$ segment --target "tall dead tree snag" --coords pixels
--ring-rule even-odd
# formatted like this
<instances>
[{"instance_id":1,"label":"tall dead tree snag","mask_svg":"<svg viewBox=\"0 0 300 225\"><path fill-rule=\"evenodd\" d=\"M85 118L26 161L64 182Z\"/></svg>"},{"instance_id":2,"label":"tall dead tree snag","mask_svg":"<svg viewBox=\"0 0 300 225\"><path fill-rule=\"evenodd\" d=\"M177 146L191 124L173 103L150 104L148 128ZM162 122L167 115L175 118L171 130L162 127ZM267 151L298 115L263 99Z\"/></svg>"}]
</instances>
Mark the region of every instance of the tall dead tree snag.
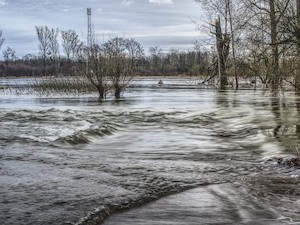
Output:
<instances>
[{"instance_id":1,"label":"tall dead tree snag","mask_svg":"<svg viewBox=\"0 0 300 225\"><path fill-rule=\"evenodd\" d=\"M300 0L297 0L296 3L296 33L295 31L296 35L297 51L297 57L298 65L300 65ZM298 66L297 81L298 85L295 87L300 87L300 69Z\"/></svg>"},{"instance_id":2,"label":"tall dead tree snag","mask_svg":"<svg viewBox=\"0 0 300 225\"><path fill-rule=\"evenodd\" d=\"M296 3L296 32L295 32L297 48L297 58L296 60L298 61L297 72L296 71L295 86L296 90L299 90L300 88L300 67L299 69L300 61L300 0L297 0Z\"/></svg>"},{"instance_id":3,"label":"tall dead tree snag","mask_svg":"<svg viewBox=\"0 0 300 225\"><path fill-rule=\"evenodd\" d=\"M215 29L216 43L218 58L218 71L220 82L220 89L224 89L225 87L228 83L226 71L226 60L228 56L229 52L229 42L230 42L228 34L223 34L222 31L220 19L220 16L215 22Z\"/></svg>"},{"instance_id":4,"label":"tall dead tree snag","mask_svg":"<svg viewBox=\"0 0 300 225\"><path fill-rule=\"evenodd\" d=\"M235 83L235 87L237 90L239 86L238 82L237 67L236 59L235 44L235 34L233 26L232 6L232 0L227 0L226 8L227 8L229 20L230 26L231 39L232 55L234 71Z\"/></svg>"},{"instance_id":5,"label":"tall dead tree snag","mask_svg":"<svg viewBox=\"0 0 300 225\"><path fill-rule=\"evenodd\" d=\"M298 28L296 33L297 45L298 53L298 57L300 57L300 0L297 0L296 5L296 9L297 7L296 12L297 22L297 26Z\"/></svg>"},{"instance_id":6,"label":"tall dead tree snag","mask_svg":"<svg viewBox=\"0 0 300 225\"><path fill-rule=\"evenodd\" d=\"M278 39L278 30L277 32L278 24L278 20L276 16L275 1L276 0L269 0L269 4L270 12L269 10L270 22L271 38L272 58L272 88L273 90L277 90L279 85L279 58Z\"/></svg>"}]
</instances>

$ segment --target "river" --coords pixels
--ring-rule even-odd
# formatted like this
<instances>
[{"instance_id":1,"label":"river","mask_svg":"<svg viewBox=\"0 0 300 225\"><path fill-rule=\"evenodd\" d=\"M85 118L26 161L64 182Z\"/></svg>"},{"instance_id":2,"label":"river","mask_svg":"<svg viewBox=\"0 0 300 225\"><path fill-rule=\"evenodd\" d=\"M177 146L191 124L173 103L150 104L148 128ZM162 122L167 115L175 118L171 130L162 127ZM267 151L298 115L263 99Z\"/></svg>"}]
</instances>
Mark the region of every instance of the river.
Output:
<instances>
[{"instance_id":1,"label":"river","mask_svg":"<svg viewBox=\"0 0 300 225\"><path fill-rule=\"evenodd\" d=\"M297 168L277 165L278 157L297 156L300 142L300 98L292 92L273 94L267 91L259 90L221 91L209 89L200 89L187 79L164 79L164 86L157 86L158 79L137 79L120 100L108 99L100 102L92 95L76 97L72 96L16 96L3 92L0 96L0 220L2 225L21 224L90 224L121 225L208 224L300 224L300 172Z\"/></svg>"}]
</instances>

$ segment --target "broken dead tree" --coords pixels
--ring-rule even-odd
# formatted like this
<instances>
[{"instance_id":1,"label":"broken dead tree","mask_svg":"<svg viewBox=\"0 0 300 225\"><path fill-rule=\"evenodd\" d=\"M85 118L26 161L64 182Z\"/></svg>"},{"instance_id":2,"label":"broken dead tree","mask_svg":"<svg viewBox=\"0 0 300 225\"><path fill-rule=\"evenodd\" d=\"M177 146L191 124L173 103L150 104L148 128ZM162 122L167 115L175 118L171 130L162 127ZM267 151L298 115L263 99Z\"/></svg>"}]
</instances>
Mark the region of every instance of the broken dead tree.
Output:
<instances>
[{"instance_id":1,"label":"broken dead tree","mask_svg":"<svg viewBox=\"0 0 300 225\"><path fill-rule=\"evenodd\" d=\"M220 19L220 16L215 22L215 29L216 43L218 58L218 72L220 80L220 89L225 89L225 86L228 85L228 81L226 71L226 61L229 54L229 47L230 39L228 34L223 34L222 31Z\"/></svg>"}]
</instances>

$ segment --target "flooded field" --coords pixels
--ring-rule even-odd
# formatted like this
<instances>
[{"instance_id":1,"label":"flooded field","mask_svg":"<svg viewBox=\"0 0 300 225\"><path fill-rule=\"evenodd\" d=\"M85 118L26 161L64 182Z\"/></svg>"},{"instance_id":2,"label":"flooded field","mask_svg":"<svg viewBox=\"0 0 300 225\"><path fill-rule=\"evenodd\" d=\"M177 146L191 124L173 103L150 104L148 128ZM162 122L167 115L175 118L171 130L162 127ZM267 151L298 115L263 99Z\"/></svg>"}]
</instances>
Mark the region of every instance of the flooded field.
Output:
<instances>
[{"instance_id":1,"label":"flooded field","mask_svg":"<svg viewBox=\"0 0 300 225\"><path fill-rule=\"evenodd\" d=\"M158 79L145 79L135 81L121 100L108 99L99 103L96 96L66 97L56 96L48 97L26 96L14 96L3 92L0 97L0 224L82 224L131 225L170 224L176 225L213 224L300 224L300 172L297 168L277 165L277 157L298 156L300 147L300 98L292 92L274 94L261 90L222 91L196 88L193 81L181 79L164 80L164 86L157 86Z\"/></svg>"}]
</instances>

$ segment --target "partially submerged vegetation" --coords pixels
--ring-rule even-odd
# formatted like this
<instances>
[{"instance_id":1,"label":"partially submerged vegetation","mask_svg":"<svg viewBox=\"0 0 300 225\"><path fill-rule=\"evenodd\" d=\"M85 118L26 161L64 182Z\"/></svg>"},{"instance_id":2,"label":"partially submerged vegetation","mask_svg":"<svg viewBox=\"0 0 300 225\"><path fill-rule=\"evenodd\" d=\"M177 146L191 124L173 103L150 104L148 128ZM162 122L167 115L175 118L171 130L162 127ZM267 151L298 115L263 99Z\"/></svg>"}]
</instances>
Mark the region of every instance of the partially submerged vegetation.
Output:
<instances>
[{"instance_id":1,"label":"partially submerged vegetation","mask_svg":"<svg viewBox=\"0 0 300 225\"><path fill-rule=\"evenodd\" d=\"M140 44L134 40L116 37L101 45L95 44L88 48L82 49L78 54L77 62L73 68L74 70L75 78L81 82L89 84L89 87L98 93L100 99L106 98L108 92L112 91L116 99L121 98L121 94L131 81L135 75L138 67L137 61L143 57L144 51Z\"/></svg>"},{"instance_id":2,"label":"partially submerged vegetation","mask_svg":"<svg viewBox=\"0 0 300 225\"><path fill-rule=\"evenodd\" d=\"M224 88L229 81L237 90L239 87L239 80L245 78L250 78L255 82L259 82L264 84L271 89L275 91L287 84L300 91L300 4L300 0L199 0L195 0L201 4L206 11L208 15L207 19L201 20L199 24L209 24L198 27L201 31L208 30L212 36L216 41L214 64L217 72L212 75L209 79L213 76L217 76L220 81L220 87ZM198 42L199 46L207 45L207 43Z\"/></svg>"},{"instance_id":3,"label":"partially submerged vegetation","mask_svg":"<svg viewBox=\"0 0 300 225\"><path fill-rule=\"evenodd\" d=\"M0 63L0 76L46 76L51 78L34 84L35 90L40 90L37 86L42 85L41 90L47 88L68 92L74 89L76 93L93 90L98 93L100 99L105 98L111 92L116 98L120 98L121 94L135 75L176 75L183 74L203 77L200 84L216 86L222 89L229 87L241 88L243 81L256 87L260 85L275 91L287 86L300 91L300 0L253 0L249 1L227 0L194 0L200 3L209 15L205 23L209 24L208 27L198 26L202 33L208 29L213 41L205 42L201 40L195 43L195 50L186 52L173 49L166 51L157 46L149 48L149 54L145 55L142 47L136 40L117 37L102 43L95 43L86 47L74 30L63 31L45 26L36 26L40 53L39 57L29 54L25 55L22 59L17 59L15 50L9 47L3 51L4 62ZM59 45L58 38L60 34L62 40L61 44L64 54L59 53ZM0 30L0 48L4 41ZM70 85L71 89L63 88L66 84ZM48 85L43 82L48 81Z\"/></svg>"}]
</instances>

